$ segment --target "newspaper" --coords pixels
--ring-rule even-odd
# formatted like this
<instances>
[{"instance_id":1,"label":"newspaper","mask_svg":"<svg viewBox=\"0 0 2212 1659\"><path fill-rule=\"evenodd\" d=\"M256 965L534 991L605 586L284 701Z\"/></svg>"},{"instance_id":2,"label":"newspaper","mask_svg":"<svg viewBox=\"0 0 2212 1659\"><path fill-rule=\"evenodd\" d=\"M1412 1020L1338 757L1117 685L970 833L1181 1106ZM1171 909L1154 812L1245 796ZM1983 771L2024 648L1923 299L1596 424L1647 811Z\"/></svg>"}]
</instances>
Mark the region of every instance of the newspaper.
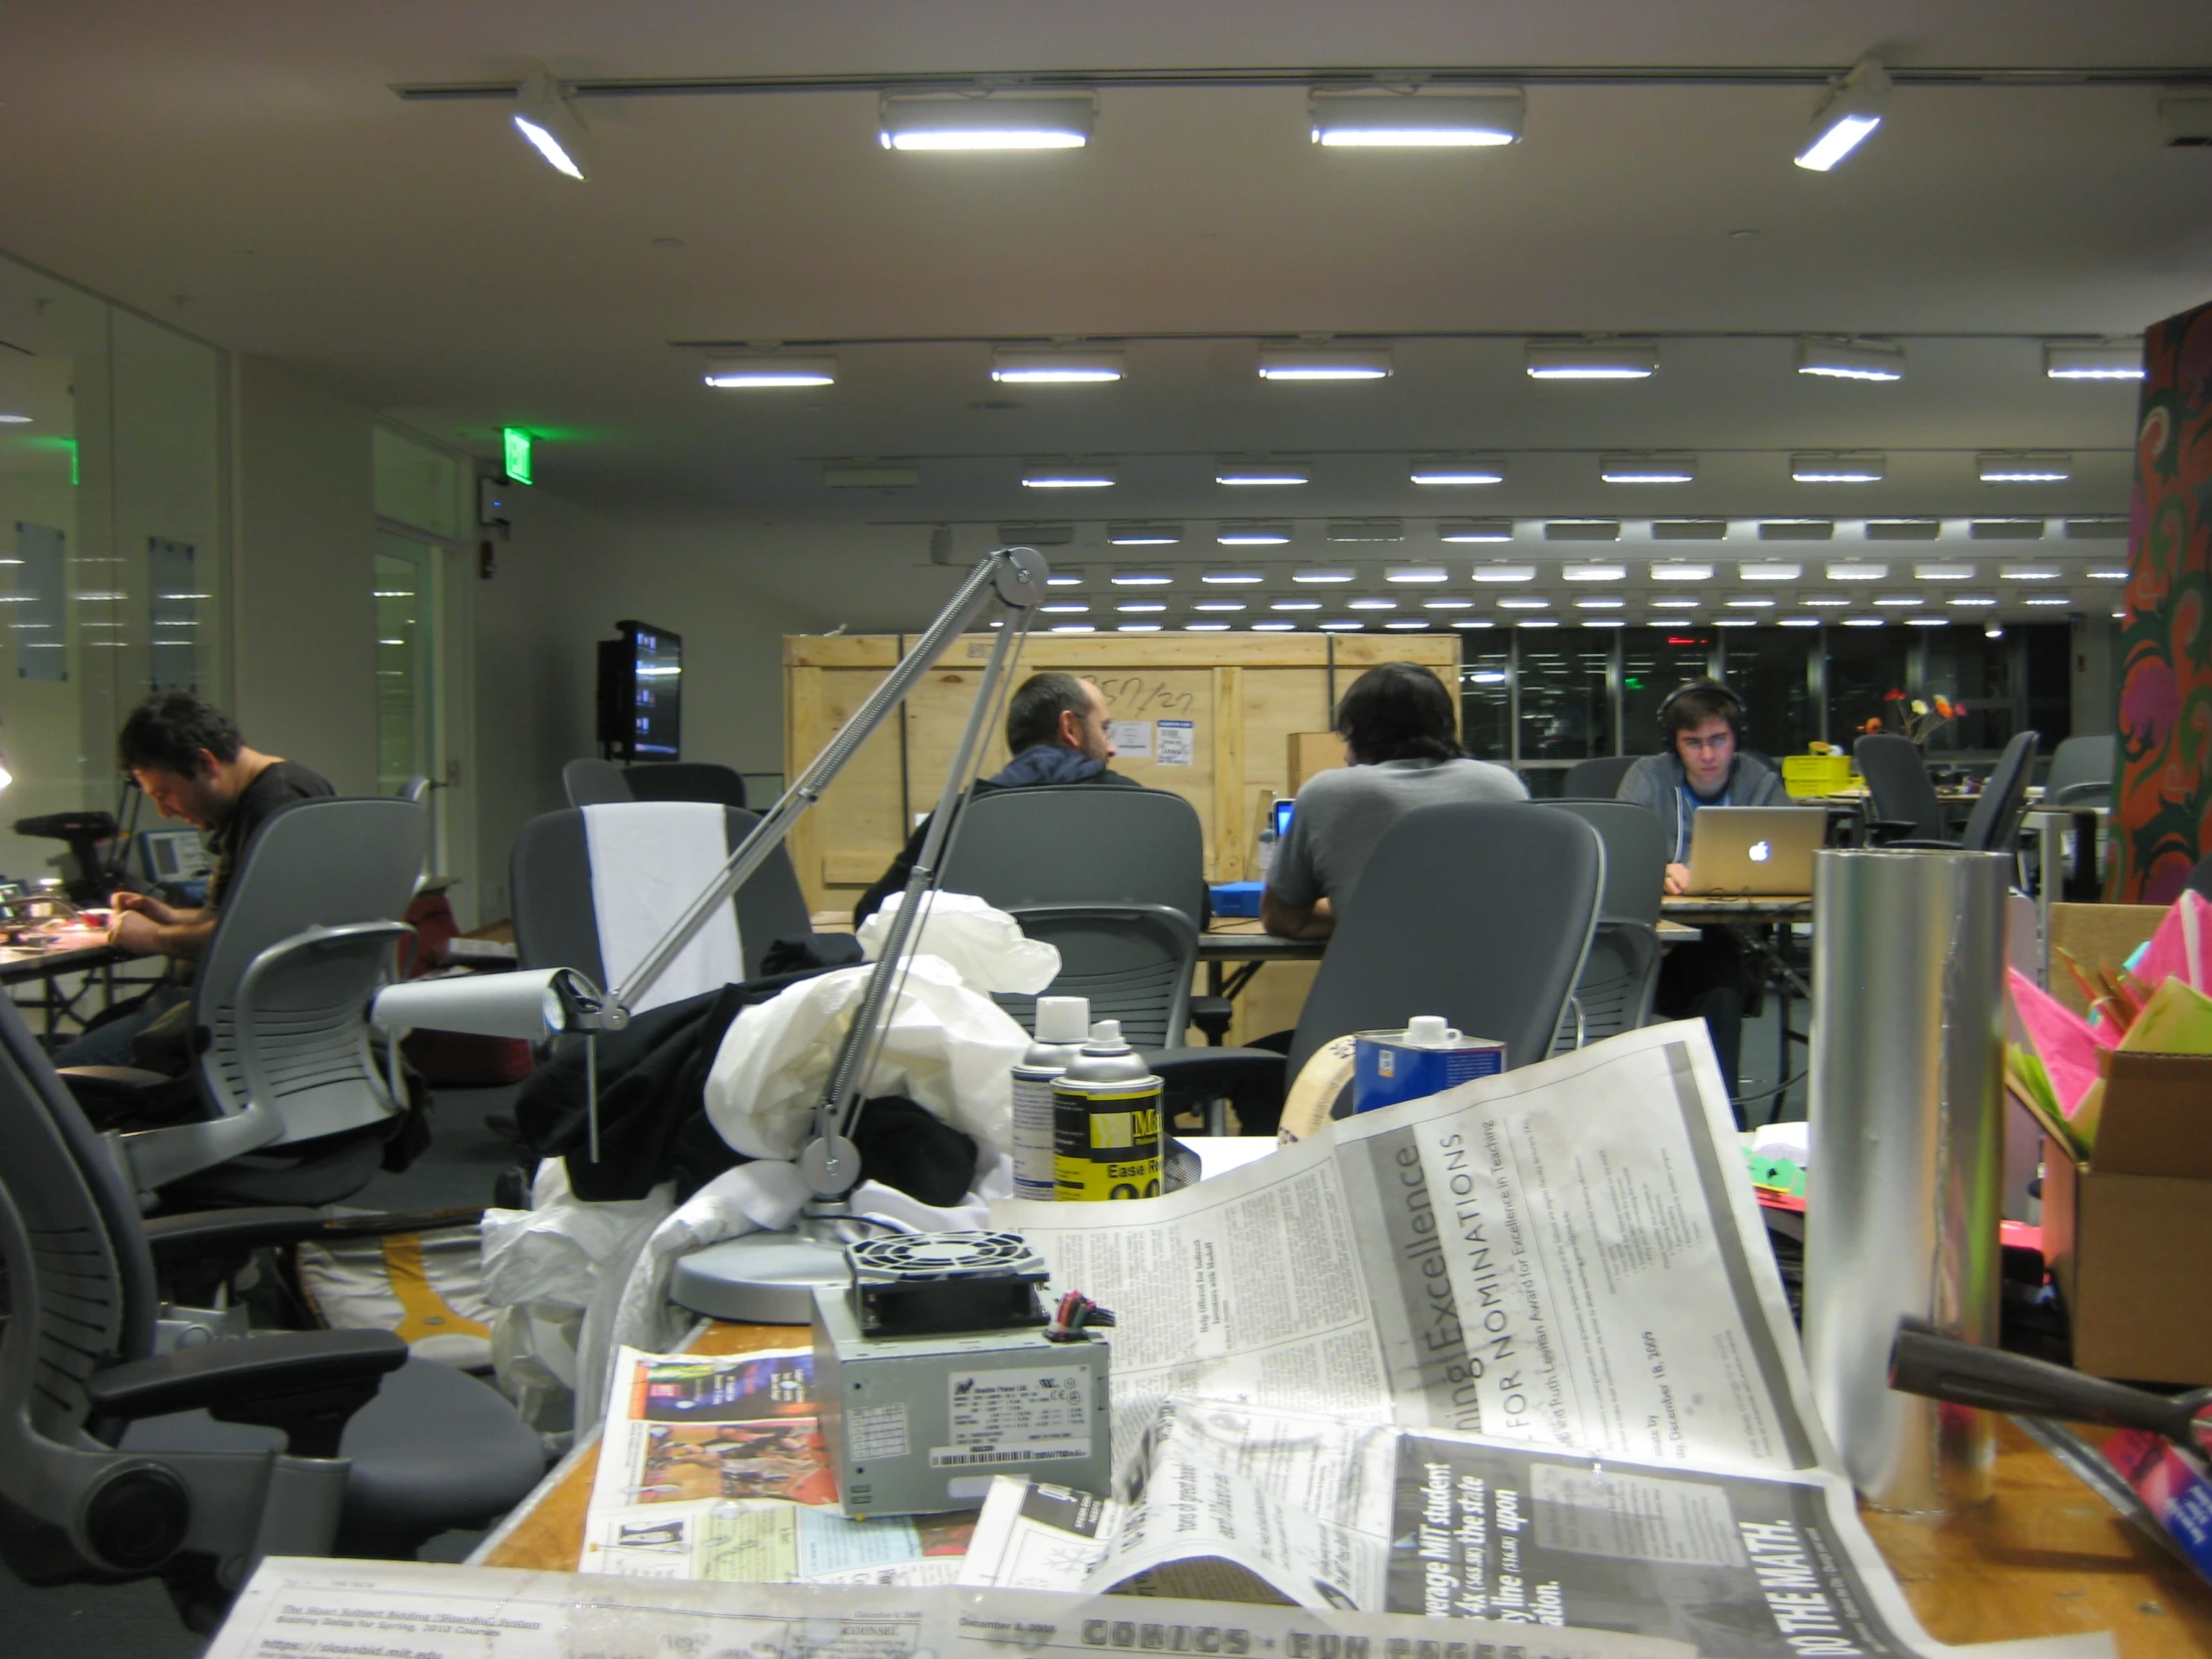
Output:
<instances>
[{"instance_id":1,"label":"newspaper","mask_svg":"<svg viewBox=\"0 0 2212 1659\"><path fill-rule=\"evenodd\" d=\"M578 1565L581 1570L642 1578L705 1579L752 1583L948 1584L956 1574L976 1517L971 1513L851 1521L837 1513L835 1484L813 1398L811 1351L793 1349L724 1357L658 1356L622 1348L613 1371L599 1458Z\"/></svg>"},{"instance_id":2,"label":"newspaper","mask_svg":"<svg viewBox=\"0 0 2212 1659\"><path fill-rule=\"evenodd\" d=\"M1118 1653L1257 1659L1692 1659L1682 1643L1599 1631L1513 1627L1469 1621L1440 1636L1434 1624L1400 1616L1288 1608L923 1587L693 1584L428 1564L271 1558L255 1571L204 1659L1111 1659Z\"/></svg>"},{"instance_id":3,"label":"newspaper","mask_svg":"<svg viewBox=\"0 0 2212 1659\"><path fill-rule=\"evenodd\" d=\"M992 1207L992 1224L1018 1228L1049 1262L1056 1290L1080 1290L1115 1311L1113 1382L1117 1490L1134 1477L1137 1446L1169 1394L1195 1395L1379 1423L1470 1433L1608 1457L1763 1472L1840 1467L1815 1415L1785 1298L1736 1140L1728 1098L1702 1021L1643 1028L1576 1053L1335 1124L1327 1132L1239 1170L1155 1200L1081 1206L1008 1200Z\"/></svg>"}]
</instances>

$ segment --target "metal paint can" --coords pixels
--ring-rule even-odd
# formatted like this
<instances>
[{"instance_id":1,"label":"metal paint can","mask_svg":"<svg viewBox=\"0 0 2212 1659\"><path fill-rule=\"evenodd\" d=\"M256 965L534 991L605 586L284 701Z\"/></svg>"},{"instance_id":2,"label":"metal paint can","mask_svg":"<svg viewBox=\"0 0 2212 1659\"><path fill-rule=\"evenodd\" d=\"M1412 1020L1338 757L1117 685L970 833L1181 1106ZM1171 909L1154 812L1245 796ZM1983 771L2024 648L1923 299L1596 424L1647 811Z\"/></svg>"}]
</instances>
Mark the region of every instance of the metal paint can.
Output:
<instances>
[{"instance_id":1,"label":"metal paint can","mask_svg":"<svg viewBox=\"0 0 2212 1659\"><path fill-rule=\"evenodd\" d=\"M1052 1085L1055 1117L1055 1179L1059 1201L1109 1201L1159 1196L1162 1189L1162 1082L1121 1039L1118 1020L1102 1020L1092 1027L1091 1037Z\"/></svg>"},{"instance_id":2,"label":"metal paint can","mask_svg":"<svg viewBox=\"0 0 2212 1659\"><path fill-rule=\"evenodd\" d=\"M1089 1031L1089 1005L1086 997L1040 996L1035 1003L1033 1043L1012 1069L1012 1126L1014 1195L1018 1198L1049 1201L1057 1198L1054 1083L1081 1052Z\"/></svg>"},{"instance_id":3,"label":"metal paint can","mask_svg":"<svg viewBox=\"0 0 2212 1659\"><path fill-rule=\"evenodd\" d=\"M1500 1073L1505 1069L1505 1045L1501 1040L1466 1037L1436 1015L1413 1016L1405 1030L1365 1032L1356 1034L1354 1112L1364 1112L1435 1094L1467 1081Z\"/></svg>"}]
</instances>

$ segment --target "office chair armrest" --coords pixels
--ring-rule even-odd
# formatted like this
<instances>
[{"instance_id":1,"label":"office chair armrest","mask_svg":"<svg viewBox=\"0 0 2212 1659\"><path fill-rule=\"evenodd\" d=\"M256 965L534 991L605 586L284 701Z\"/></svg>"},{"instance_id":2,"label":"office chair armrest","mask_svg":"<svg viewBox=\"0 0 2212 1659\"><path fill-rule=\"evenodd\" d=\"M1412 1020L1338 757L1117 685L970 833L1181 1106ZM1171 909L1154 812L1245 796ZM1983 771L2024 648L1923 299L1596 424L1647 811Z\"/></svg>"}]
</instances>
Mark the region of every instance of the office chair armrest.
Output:
<instances>
[{"instance_id":1,"label":"office chair armrest","mask_svg":"<svg viewBox=\"0 0 2212 1659\"><path fill-rule=\"evenodd\" d=\"M218 1342L94 1372L82 1383L93 1410L91 1432L110 1441L120 1436L121 1423L204 1408L220 1420L273 1427L284 1433L290 1455L315 1458L336 1457L345 1421L377 1392L383 1377L407 1362L407 1344L393 1333L328 1331Z\"/></svg>"},{"instance_id":2,"label":"office chair armrest","mask_svg":"<svg viewBox=\"0 0 2212 1659\"><path fill-rule=\"evenodd\" d=\"M149 1219L142 1225L157 1265L213 1254L236 1254L305 1242L324 1242L430 1231L479 1224L483 1211L466 1207L426 1212L336 1215L310 1208L267 1207L186 1213Z\"/></svg>"}]
</instances>

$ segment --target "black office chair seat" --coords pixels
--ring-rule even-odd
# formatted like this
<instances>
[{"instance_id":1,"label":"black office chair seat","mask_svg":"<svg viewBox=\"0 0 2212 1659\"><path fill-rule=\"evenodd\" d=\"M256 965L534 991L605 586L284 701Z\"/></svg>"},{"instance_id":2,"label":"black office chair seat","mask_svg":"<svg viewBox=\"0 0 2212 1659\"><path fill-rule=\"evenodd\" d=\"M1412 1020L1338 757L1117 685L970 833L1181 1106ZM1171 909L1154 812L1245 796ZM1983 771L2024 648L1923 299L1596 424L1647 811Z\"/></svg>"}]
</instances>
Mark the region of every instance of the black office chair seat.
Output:
<instances>
[{"instance_id":1,"label":"black office chair seat","mask_svg":"<svg viewBox=\"0 0 2212 1659\"><path fill-rule=\"evenodd\" d=\"M272 1206L320 1207L340 1203L358 1192L381 1168L390 1131L387 1125L375 1125L262 1153L249 1154L184 1178L163 1188L161 1209L168 1213Z\"/></svg>"}]
</instances>

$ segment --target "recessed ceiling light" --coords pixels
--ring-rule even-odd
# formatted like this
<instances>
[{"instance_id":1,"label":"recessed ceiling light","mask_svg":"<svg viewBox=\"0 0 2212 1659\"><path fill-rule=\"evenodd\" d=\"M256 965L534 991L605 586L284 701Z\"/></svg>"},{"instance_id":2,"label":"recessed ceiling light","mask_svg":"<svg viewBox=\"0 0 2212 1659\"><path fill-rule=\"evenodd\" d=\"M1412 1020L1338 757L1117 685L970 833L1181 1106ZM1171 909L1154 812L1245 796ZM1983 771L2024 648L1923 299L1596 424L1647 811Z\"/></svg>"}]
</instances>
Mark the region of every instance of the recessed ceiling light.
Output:
<instances>
[{"instance_id":1,"label":"recessed ceiling light","mask_svg":"<svg viewBox=\"0 0 2212 1659\"><path fill-rule=\"evenodd\" d=\"M1365 629L1367 625L1364 621L1343 619L1332 619L1318 624L1323 631L1356 631Z\"/></svg>"},{"instance_id":2,"label":"recessed ceiling light","mask_svg":"<svg viewBox=\"0 0 2212 1659\"><path fill-rule=\"evenodd\" d=\"M593 148L588 132L559 83L541 65L518 90L518 105L511 118L515 128L550 167L579 182L588 179L594 163Z\"/></svg>"},{"instance_id":3,"label":"recessed ceiling light","mask_svg":"<svg viewBox=\"0 0 2212 1659\"><path fill-rule=\"evenodd\" d=\"M1115 572L1110 579L1113 585L1129 587L1154 587L1170 585L1174 579L1171 572L1156 570L1127 570Z\"/></svg>"},{"instance_id":4,"label":"recessed ceiling light","mask_svg":"<svg viewBox=\"0 0 2212 1659\"><path fill-rule=\"evenodd\" d=\"M1441 520L1438 525L1439 539L1447 543L1458 544L1504 542L1513 539L1513 526L1509 520Z\"/></svg>"},{"instance_id":5,"label":"recessed ceiling light","mask_svg":"<svg viewBox=\"0 0 2212 1659\"><path fill-rule=\"evenodd\" d=\"M1392 371L1391 351L1383 347L1351 347L1331 345L1279 344L1262 346L1259 351L1258 374L1269 380L1328 381L1374 380L1387 377Z\"/></svg>"},{"instance_id":6,"label":"recessed ceiling light","mask_svg":"<svg viewBox=\"0 0 2212 1659\"><path fill-rule=\"evenodd\" d=\"M1325 528L1326 540L1337 543L1396 542L1402 540L1404 534L1402 521L1395 519L1361 519L1357 520L1330 520Z\"/></svg>"},{"instance_id":7,"label":"recessed ceiling light","mask_svg":"<svg viewBox=\"0 0 2212 1659\"><path fill-rule=\"evenodd\" d=\"M1924 627L1950 627L1948 619L1938 616L1913 616L1902 619L1907 626Z\"/></svg>"},{"instance_id":8,"label":"recessed ceiling light","mask_svg":"<svg viewBox=\"0 0 2212 1659\"><path fill-rule=\"evenodd\" d=\"M1791 458L1791 475L1794 481L1806 483L1850 484L1881 483L1886 475L1886 456L1873 452L1806 451L1794 453Z\"/></svg>"},{"instance_id":9,"label":"recessed ceiling light","mask_svg":"<svg viewBox=\"0 0 2212 1659\"><path fill-rule=\"evenodd\" d=\"M1281 621L1259 621L1251 624L1251 630L1272 632L1289 631L1296 627L1296 623Z\"/></svg>"},{"instance_id":10,"label":"recessed ceiling light","mask_svg":"<svg viewBox=\"0 0 2212 1659\"><path fill-rule=\"evenodd\" d=\"M1814 617L1790 617L1776 619L1776 626L1795 628L1816 627L1821 626L1821 619Z\"/></svg>"},{"instance_id":11,"label":"recessed ceiling light","mask_svg":"<svg viewBox=\"0 0 2212 1659\"><path fill-rule=\"evenodd\" d=\"M1654 608L1678 610L1686 610L1698 608L1702 601L1692 597L1662 596L1652 598L1647 602Z\"/></svg>"},{"instance_id":12,"label":"recessed ceiling light","mask_svg":"<svg viewBox=\"0 0 2212 1659\"><path fill-rule=\"evenodd\" d=\"M1684 453L1662 454L1609 454L1601 457L1599 471L1601 481L1611 484L1678 484L1694 482L1697 475L1697 457Z\"/></svg>"},{"instance_id":13,"label":"recessed ceiling light","mask_svg":"<svg viewBox=\"0 0 2212 1659\"><path fill-rule=\"evenodd\" d=\"M1936 519L1869 519L1864 526L1864 536L1871 541L1932 541L1940 538L1941 522Z\"/></svg>"},{"instance_id":14,"label":"recessed ceiling light","mask_svg":"<svg viewBox=\"0 0 2212 1659\"><path fill-rule=\"evenodd\" d=\"M1270 609L1277 612L1303 612L1316 611L1322 608L1321 602L1317 600L1281 600L1271 602Z\"/></svg>"},{"instance_id":15,"label":"recessed ceiling light","mask_svg":"<svg viewBox=\"0 0 2212 1659\"><path fill-rule=\"evenodd\" d=\"M1705 581L1713 578L1714 566L1707 563L1694 563L1674 561L1655 561L1649 568L1651 578L1655 581Z\"/></svg>"},{"instance_id":16,"label":"recessed ceiling light","mask_svg":"<svg viewBox=\"0 0 2212 1659\"><path fill-rule=\"evenodd\" d=\"M1470 609L1473 604L1472 600L1451 598L1438 598L1422 601L1422 609L1433 611L1450 611Z\"/></svg>"},{"instance_id":17,"label":"recessed ceiling light","mask_svg":"<svg viewBox=\"0 0 2212 1659\"><path fill-rule=\"evenodd\" d=\"M1488 584L1519 583L1533 581L1537 574L1536 567L1532 565L1500 564L1474 566L1471 573L1474 582Z\"/></svg>"},{"instance_id":18,"label":"recessed ceiling light","mask_svg":"<svg viewBox=\"0 0 2212 1659\"><path fill-rule=\"evenodd\" d=\"M1124 614L1162 613L1168 608L1162 602L1127 602L1119 604L1115 607L1117 612Z\"/></svg>"},{"instance_id":19,"label":"recessed ceiling light","mask_svg":"<svg viewBox=\"0 0 2212 1659\"><path fill-rule=\"evenodd\" d=\"M1058 624L1053 626L1050 631L1054 633L1089 633L1095 631L1094 625L1086 623Z\"/></svg>"},{"instance_id":20,"label":"recessed ceiling light","mask_svg":"<svg viewBox=\"0 0 2212 1659\"><path fill-rule=\"evenodd\" d=\"M1821 336L1801 336L1797 345L1797 370L1800 374L1867 381L1896 381L1903 377L1906 364L1905 347L1893 342Z\"/></svg>"},{"instance_id":21,"label":"recessed ceiling light","mask_svg":"<svg viewBox=\"0 0 2212 1659\"><path fill-rule=\"evenodd\" d=\"M1514 626L1522 628L1552 628L1560 626L1555 619L1530 617L1521 619Z\"/></svg>"},{"instance_id":22,"label":"recessed ceiling light","mask_svg":"<svg viewBox=\"0 0 2212 1659\"><path fill-rule=\"evenodd\" d=\"M1385 581L1395 585L1433 585L1449 581L1448 573L1442 566L1399 566L1385 569Z\"/></svg>"},{"instance_id":23,"label":"recessed ceiling light","mask_svg":"<svg viewBox=\"0 0 2212 1659\"><path fill-rule=\"evenodd\" d=\"M1550 608L1550 601L1538 598L1516 597L1500 598L1496 603L1499 608L1513 610L1544 610Z\"/></svg>"},{"instance_id":24,"label":"recessed ceiling light","mask_svg":"<svg viewBox=\"0 0 2212 1659\"><path fill-rule=\"evenodd\" d=\"M2142 380L2145 376L2142 343L2138 340L2088 343L2050 341L2043 346L2046 377L2058 379L2105 380Z\"/></svg>"},{"instance_id":25,"label":"recessed ceiling light","mask_svg":"<svg viewBox=\"0 0 2212 1659\"><path fill-rule=\"evenodd\" d=\"M2068 481L2071 475L2071 455L2061 452L1984 452L1976 455L1977 476L1982 483L2047 483Z\"/></svg>"},{"instance_id":26,"label":"recessed ceiling light","mask_svg":"<svg viewBox=\"0 0 2212 1659\"><path fill-rule=\"evenodd\" d=\"M755 389L789 387L816 387L833 384L836 377L836 360L833 355L750 352L709 354L703 383L718 389Z\"/></svg>"},{"instance_id":27,"label":"recessed ceiling light","mask_svg":"<svg viewBox=\"0 0 2212 1659\"><path fill-rule=\"evenodd\" d=\"M1759 609L1772 608L1776 602L1772 598L1756 597L1731 599L1725 602L1728 608L1737 609Z\"/></svg>"},{"instance_id":28,"label":"recessed ceiling light","mask_svg":"<svg viewBox=\"0 0 2212 1659\"><path fill-rule=\"evenodd\" d=\"M2064 596L2036 596L2023 599L2022 604L2039 607L2071 605L2072 601Z\"/></svg>"},{"instance_id":29,"label":"recessed ceiling light","mask_svg":"<svg viewBox=\"0 0 2212 1659\"><path fill-rule=\"evenodd\" d=\"M1163 625L1158 623L1122 623L1117 625L1116 632L1146 633L1163 631Z\"/></svg>"},{"instance_id":30,"label":"recessed ceiling light","mask_svg":"<svg viewBox=\"0 0 2212 1659\"><path fill-rule=\"evenodd\" d=\"M1524 116L1524 94L1517 88L1472 90L1421 88L1408 91L1316 89L1308 94L1312 142L1334 148L1453 148L1502 146L1519 140Z\"/></svg>"},{"instance_id":31,"label":"recessed ceiling light","mask_svg":"<svg viewBox=\"0 0 2212 1659\"><path fill-rule=\"evenodd\" d=\"M1873 602L1877 607L1890 608L1908 608L1921 606L1926 602L1920 596L1902 595L1884 595L1875 597Z\"/></svg>"},{"instance_id":32,"label":"recessed ceiling light","mask_svg":"<svg viewBox=\"0 0 2212 1659\"><path fill-rule=\"evenodd\" d=\"M1292 538L1291 528L1286 525L1244 523L1246 524L1223 524L1217 532L1217 544L1224 546L1266 546L1287 544Z\"/></svg>"},{"instance_id":33,"label":"recessed ceiling light","mask_svg":"<svg viewBox=\"0 0 2212 1659\"><path fill-rule=\"evenodd\" d=\"M2000 566L1998 573L1999 579L2017 581L2046 581L2058 579L2061 573L2056 568L2037 566Z\"/></svg>"},{"instance_id":34,"label":"recessed ceiling light","mask_svg":"<svg viewBox=\"0 0 2212 1659\"><path fill-rule=\"evenodd\" d=\"M1093 462L1061 461L1034 463L1024 469L1021 480L1024 487L1040 489L1083 489L1113 487L1118 481L1118 472L1113 466Z\"/></svg>"},{"instance_id":35,"label":"recessed ceiling light","mask_svg":"<svg viewBox=\"0 0 2212 1659\"><path fill-rule=\"evenodd\" d=\"M1799 603L1812 608L1834 608L1848 606L1852 601L1845 596L1837 595L1813 595L1800 597Z\"/></svg>"},{"instance_id":36,"label":"recessed ceiling light","mask_svg":"<svg viewBox=\"0 0 2212 1659\"><path fill-rule=\"evenodd\" d=\"M1245 601L1202 600L1194 603L1192 607L1195 611L1205 613L1238 613L1249 609Z\"/></svg>"},{"instance_id":37,"label":"recessed ceiling light","mask_svg":"<svg viewBox=\"0 0 2212 1659\"><path fill-rule=\"evenodd\" d=\"M1108 526L1108 540L1112 545L1131 546L1179 545L1184 537L1184 526L1177 524L1114 523Z\"/></svg>"},{"instance_id":38,"label":"recessed ceiling light","mask_svg":"<svg viewBox=\"0 0 2212 1659\"><path fill-rule=\"evenodd\" d=\"M1096 125L1096 99L1089 93L1070 95L991 94L980 97L962 93L950 95L884 95L879 101L879 141L884 148L900 151L992 151L1068 149L1085 147Z\"/></svg>"},{"instance_id":39,"label":"recessed ceiling light","mask_svg":"<svg viewBox=\"0 0 2212 1659\"><path fill-rule=\"evenodd\" d=\"M991 379L1003 383L1035 384L1116 382L1125 377L1125 354L1117 349L1070 347L996 347L992 354Z\"/></svg>"},{"instance_id":40,"label":"recessed ceiling light","mask_svg":"<svg viewBox=\"0 0 2212 1659\"><path fill-rule=\"evenodd\" d=\"M1741 563L1738 568L1740 580L1758 582L1795 582L1802 576L1803 566L1793 562L1757 561Z\"/></svg>"},{"instance_id":41,"label":"recessed ceiling light","mask_svg":"<svg viewBox=\"0 0 2212 1659\"><path fill-rule=\"evenodd\" d=\"M1656 343L1640 341L1529 340L1524 351L1528 376L1540 379L1638 379L1653 376L1659 363Z\"/></svg>"},{"instance_id":42,"label":"recessed ceiling light","mask_svg":"<svg viewBox=\"0 0 2212 1659\"><path fill-rule=\"evenodd\" d=\"M1383 624L1386 629L1399 631L1424 630L1430 626L1427 622L1415 620L1393 620Z\"/></svg>"},{"instance_id":43,"label":"recessed ceiling light","mask_svg":"<svg viewBox=\"0 0 2212 1659\"><path fill-rule=\"evenodd\" d=\"M1310 471L1305 465L1262 459L1226 459L1216 465L1215 479L1218 484L1239 487L1275 487L1303 485L1310 481Z\"/></svg>"},{"instance_id":44,"label":"recessed ceiling light","mask_svg":"<svg viewBox=\"0 0 2212 1659\"><path fill-rule=\"evenodd\" d=\"M1348 609L1368 611L1377 610L1394 610L1398 608L1399 603L1396 599L1374 597L1354 598L1348 602Z\"/></svg>"},{"instance_id":45,"label":"recessed ceiling light","mask_svg":"<svg viewBox=\"0 0 2212 1659\"><path fill-rule=\"evenodd\" d=\"M1972 580L1977 567L1969 563L1918 563L1913 567L1915 578L1924 581L1947 581Z\"/></svg>"},{"instance_id":46,"label":"recessed ceiling light","mask_svg":"<svg viewBox=\"0 0 2212 1659\"><path fill-rule=\"evenodd\" d=\"M1337 567L1309 567L1296 568L1292 573L1293 582L1304 584L1344 584L1354 581L1356 573L1349 568Z\"/></svg>"},{"instance_id":47,"label":"recessed ceiling light","mask_svg":"<svg viewBox=\"0 0 2212 1659\"><path fill-rule=\"evenodd\" d=\"M1413 457L1409 465L1409 480L1416 485L1441 486L1474 486L1500 484L1506 475L1502 460L1474 456L1426 455Z\"/></svg>"},{"instance_id":48,"label":"recessed ceiling light","mask_svg":"<svg viewBox=\"0 0 2212 1659\"><path fill-rule=\"evenodd\" d=\"M1611 610L1623 608L1625 601L1615 598L1586 598L1575 601L1576 608L1583 610Z\"/></svg>"},{"instance_id":49,"label":"recessed ceiling light","mask_svg":"<svg viewBox=\"0 0 2212 1659\"><path fill-rule=\"evenodd\" d=\"M1949 606L1960 608L1987 608L1996 606L1999 602L1994 596L1958 595L1947 598L1946 602Z\"/></svg>"},{"instance_id":50,"label":"recessed ceiling light","mask_svg":"<svg viewBox=\"0 0 2212 1659\"><path fill-rule=\"evenodd\" d=\"M1882 563L1860 562L1830 562L1826 568L1827 578L1833 581L1878 581L1886 579L1889 573L1889 565Z\"/></svg>"},{"instance_id":51,"label":"recessed ceiling light","mask_svg":"<svg viewBox=\"0 0 2212 1659\"><path fill-rule=\"evenodd\" d=\"M1843 619L1843 626L1852 627L1881 627L1886 626L1886 620L1880 617L1848 617Z\"/></svg>"},{"instance_id":52,"label":"recessed ceiling light","mask_svg":"<svg viewBox=\"0 0 2212 1659\"><path fill-rule=\"evenodd\" d=\"M1090 608L1087 603L1074 602L1070 603L1047 603L1037 607L1041 612L1047 614L1087 614Z\"/></svg>"},{"instance_id":53,"label":"recessed ceiling light","mask_svg":"<svg viewBox=\"0 0 2212 1659\"><path fill-rule=\"evenodd\" d=\"M1564 564L1560 571L1561 579L1571 582L1613 582L1625 580L1628 573L1625 565L1605 563Z\"/></svg>"},{"instance_id":54,"label":"recessed ceiling light","mask_svg":"<svg viewBox=\"0 0 2212 1659\"><path fill-rule=\"evenodd\" d=\"M1224 622L1196 621L1185 624L1185 631L1227 631L1231 625Z\"/></svg>"},{"instance_id":55,"label":"recessed ceiling light","mask_svg":"<svg viewBox=\"0 0 2212 1659\"><path fill-rule=\"evenodd\" d=\"M1826 173L1843 160L1883 123L1890 90L1890 81L1881 62L1870 57L1858 63L1817 108L1805 141L1794 161L1799 168Z\"/></svg>"},{"instance_id":56,"label":"recessed ceiling light","mask_svg":"<svg viewBox=\"0 0 2212 1659\"><path fill-rule=\"evenodd\" d=\"M1210 586L1247 586L1261 584L1265 579L1263 573L1247 571L1209 571L1201 575L1202 584Z\"/></svg>"}]
</instances>

